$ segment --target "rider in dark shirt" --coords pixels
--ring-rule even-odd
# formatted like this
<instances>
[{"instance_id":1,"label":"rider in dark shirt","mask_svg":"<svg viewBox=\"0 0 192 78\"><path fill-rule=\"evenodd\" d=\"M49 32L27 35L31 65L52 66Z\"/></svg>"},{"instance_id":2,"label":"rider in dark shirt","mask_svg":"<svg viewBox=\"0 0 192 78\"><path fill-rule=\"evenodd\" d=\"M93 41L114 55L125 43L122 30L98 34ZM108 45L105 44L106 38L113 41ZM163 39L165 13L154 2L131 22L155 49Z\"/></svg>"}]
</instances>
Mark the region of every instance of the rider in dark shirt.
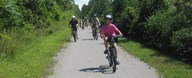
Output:
<instances>
[{"instance_id":1,"label":"rider in dark shirt","mask_svg":"<svg viewBox=\"0 0 192 78\"><path fill-rule=\"evenodd\" d=\"M77 21L75 16L72 16L72 19L69 23L70 26L72 31L76 31L77 33L77 27L78 21ZM78 40L78 35L77 38Z\"/></svg>"}]
</instances>

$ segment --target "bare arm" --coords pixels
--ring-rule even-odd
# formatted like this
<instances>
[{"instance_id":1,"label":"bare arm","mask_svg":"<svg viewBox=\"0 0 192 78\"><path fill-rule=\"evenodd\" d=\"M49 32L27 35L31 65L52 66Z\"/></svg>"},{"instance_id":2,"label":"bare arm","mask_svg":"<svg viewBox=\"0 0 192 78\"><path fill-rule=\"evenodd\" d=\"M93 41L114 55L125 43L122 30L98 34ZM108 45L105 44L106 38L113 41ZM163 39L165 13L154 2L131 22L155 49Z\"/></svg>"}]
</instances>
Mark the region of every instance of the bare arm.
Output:
<instances>
[{"instance_id":1,"label":"bare arm","mask_svg":"<svg viewBox=\"0 0 192 78\"><path fill-rule=\"evenodd\" d=\"M117 33L122 37L123 35L119 29L115 26L114 26Z\"/></svg>"},{"instance_id":2,"label":"bare arm","mask_svg":"<svg viewBox=\"0 0 192 78\"><path fill-rule=\"evenodd\" d=\"M123 35L120 30L117 30L117 34L118 32L121 37L123 36Z\"/></svg>"},{"instance_id":3,"label":"bare arm","mask_svg":"<svg viewBox=\"0 0 192 78\"><path fill-rule=\"evenodd\" d=\"M97 17L98 24L100 27L101 24L99 19Z\"/></svg>"},{"instance_id":4,"label":"bare arm","mask_svg":"<svg viewBox=\"0 0 192 78\"><path fill-rule=\"evenodd\" d=\"M102 28L101 27L100 34L101 38L104 38L105 36Z\"/></svg>"}]
</instances>

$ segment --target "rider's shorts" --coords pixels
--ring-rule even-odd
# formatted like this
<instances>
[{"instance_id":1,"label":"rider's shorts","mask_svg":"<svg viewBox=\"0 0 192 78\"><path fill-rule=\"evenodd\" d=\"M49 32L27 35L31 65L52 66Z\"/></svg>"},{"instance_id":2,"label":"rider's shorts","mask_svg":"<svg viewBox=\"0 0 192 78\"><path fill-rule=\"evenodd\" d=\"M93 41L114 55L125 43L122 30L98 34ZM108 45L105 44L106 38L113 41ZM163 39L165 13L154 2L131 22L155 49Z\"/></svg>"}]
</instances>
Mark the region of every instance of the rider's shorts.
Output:
<instances>
[{"instance_id":1,"label":"rider's shorts","mask_svg":"<svg viewBox=\"0 0 192 78\"><path fill-rule=\"evenodd\" d=\"M95 24L93 24L92 28L99 27Z\"/></svg>"},{"instance_id":2,"label":"rider's shorts","mask_svg":"<svg viewBox=\"0 0 192 78\"><path fill-rule=\"evenodd\" d=\"M72 31L77 31L77 29L78 28L74 27L73 26Z\"/></svg>"},{"instance_id":3,"label":"rider's shorts","mask_svg":"<svg viewBox=\"0 0 192 78\"><path fill-rule=\"evenodd\" d=\"M113 37L108 37L107 42L110 42L112 38ZM116 36L114 39L115 42L118 42L118 38Z\"/></svg>"}]
</instances>

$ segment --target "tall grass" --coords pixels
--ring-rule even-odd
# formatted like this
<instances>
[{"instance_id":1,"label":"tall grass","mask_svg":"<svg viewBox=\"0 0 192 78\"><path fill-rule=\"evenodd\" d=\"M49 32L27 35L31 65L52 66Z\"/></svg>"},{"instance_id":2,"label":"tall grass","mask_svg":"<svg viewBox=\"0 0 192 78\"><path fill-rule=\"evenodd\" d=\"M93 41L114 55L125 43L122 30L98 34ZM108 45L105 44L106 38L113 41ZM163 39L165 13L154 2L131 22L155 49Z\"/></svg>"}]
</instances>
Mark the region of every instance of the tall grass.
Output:
<instances>
[{"instance_id":1,"label":"tall grass","mask_svg":"<svg viewBox=\"0 0 192 78\"><path fill-rule=\"evenodd\" d=\"M53 23L51 27L44 30L36 30L32 31L31 36L30 34L22 35L22 37L20 38L13 38L17 36L11 37L11 35L9 34L2 34L0 35L4 36L4 40L6 40L6 42L2 40L0 41L4 44L2 45L1 43L1 48L5 48L6 49L4 45L8 46L7 50L10 49L14 51L9 51L14 54L6 54L6 57L1 57L0 64L0 78L36 78L44 74L44 72L46 68L50 61L50 58L54 56L59 49L60 48L62 47L64 43L69 41L70 37L70 30L63 25L67 25L67 23L62 21L62 22ZM24 40L22 39L27 39L30 41ZM27 37L29 38L25 38L25 36ZM0 55L3 56L3 54Z\"/></svg>"},{"instance_id":2,"label":"tall grass","mask_svg":"<svg viewBox=\"0 0 192 78\"><path fill-rule=\"evenodd\" d=\"M8 57L9 56L15 53L17 51L15 50L21 49L26 45L28 45L33 39L34 37L35 39L35 33L36 35L34 28L33 29L31 25L30 24L27 28L27 26L23 28L13 28L9 30L4 30L0 32L0 58Z\"/></svg>"}]
</instances>

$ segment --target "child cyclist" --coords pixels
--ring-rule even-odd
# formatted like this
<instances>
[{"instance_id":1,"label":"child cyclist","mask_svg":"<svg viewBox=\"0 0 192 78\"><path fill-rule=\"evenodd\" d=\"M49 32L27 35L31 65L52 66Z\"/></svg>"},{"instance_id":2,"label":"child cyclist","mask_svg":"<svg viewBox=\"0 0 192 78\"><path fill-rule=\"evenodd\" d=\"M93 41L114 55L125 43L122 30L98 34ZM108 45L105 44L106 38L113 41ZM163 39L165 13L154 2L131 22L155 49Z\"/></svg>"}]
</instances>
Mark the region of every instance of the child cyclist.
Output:
<instances>
[{"instance_id":1,"label":"child cyclist","mask_svg":"<svg viewBox=\"0 0 192 78\"><path fill-rule=\"evenodd\" d=\"M108 49L108 44L110 43L108 43L110 40L111 39L107 37L112 37L110 36L115 37L117 32L120 36L124 36L123 35L117 27L113 24L112 23L112 16L111 15L107 15L103 18L105 18L105 22L102 26L101 31L101 38L103 38L106 50L105 49L104 54L107 54L108 52L107 47ZM117 39L116 37L114 45L116 49L117 46L116 41L117 43ZM121 63L118 61L118 57L116 60L117 65ZM117 52L117 50L115 51ZM117 53L115 54L117 55Z\"/></svg>"}]
</instances>

